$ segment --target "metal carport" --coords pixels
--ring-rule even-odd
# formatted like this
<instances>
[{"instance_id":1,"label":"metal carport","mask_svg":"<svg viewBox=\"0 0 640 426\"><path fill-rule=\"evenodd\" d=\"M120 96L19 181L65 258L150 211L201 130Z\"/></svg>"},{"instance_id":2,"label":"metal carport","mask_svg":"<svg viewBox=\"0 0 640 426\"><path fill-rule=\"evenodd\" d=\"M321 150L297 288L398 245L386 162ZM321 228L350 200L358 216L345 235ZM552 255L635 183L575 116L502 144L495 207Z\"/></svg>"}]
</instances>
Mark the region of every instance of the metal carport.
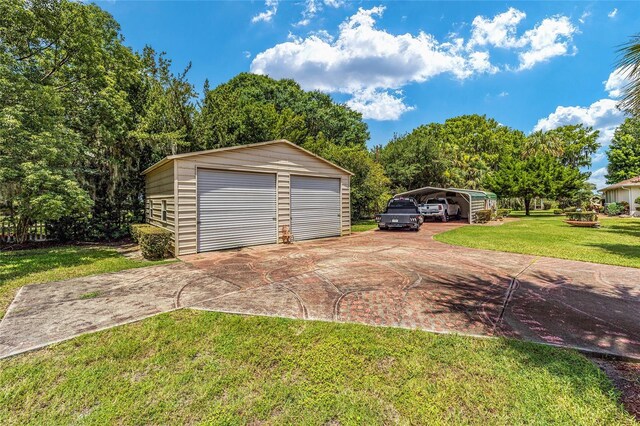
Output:
<instances>
[{"instance_id":1,"label":"metal carport","mask_svg":"<svg viewBox=\"0 0 640 426\"><path fill-rule=\"evenodd\" d=\"M456 198L460 205L462 213L462 217L466 217L470 223L474 223L476 219L476 215L477 211L485 209L491 209L495 208L497 197L495 193L477 190L454 188L424 187L397 194L395 196L413 197L420 203L425 202L428 198L443 197Z\"/></svg>"}]
</instances>

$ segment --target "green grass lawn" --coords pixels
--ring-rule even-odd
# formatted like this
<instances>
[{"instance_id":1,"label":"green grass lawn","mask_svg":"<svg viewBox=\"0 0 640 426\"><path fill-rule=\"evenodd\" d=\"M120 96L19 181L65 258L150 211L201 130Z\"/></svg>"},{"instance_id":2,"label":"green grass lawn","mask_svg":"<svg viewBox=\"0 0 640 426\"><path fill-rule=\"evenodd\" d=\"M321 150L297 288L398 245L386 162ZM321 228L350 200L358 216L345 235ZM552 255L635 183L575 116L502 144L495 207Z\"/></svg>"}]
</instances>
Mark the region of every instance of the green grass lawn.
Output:
<instances>
[{"instance_id":1,"label":"green grass lawn","mask_svg":"<svg viewBox=\"0 0 640 426\"><path fill-rule=\"evenodd\" d=\"M554 216L547 212L538 212L527 218L521 211L511 215L519 217L518 221L508 222L498 226L467 226L436 235L435 239L445 243L476 248L545 256L615 265L628 266L640 268L640 219L628 219L600 217L601 228L584 228L572 227L563 222L565 216Z\"/></svg>"},{"instance_id":2,"label":"green grass lawn","mask_svg":"<svg viewBox=\"0 0 640 426\"><path fill-rule=\"evenodd\" d=\"M0 318L2 318L8 306L13 299L18 289L24 285L29 284L63 280L78 277L152 265L160 262L151 262L126 258L112 248L97 248L74 246L59 246L49 248L0 252Z\"/></svg>"},{"instance_id":3,"label":"green grass lawn","mask_svg":"<svg viewBox=\"0 0 640 426\"><path fill-rule=\"evenodd\" d=\"M362 232L377 228L377 223L372 219L368 220L353 221L351 228L352 232Z\"/></svg>"},{"instance_id":4,"label":"green grass lawn","mask_svg":"<svg viewBox=\"0 0 640 426\"><path fill-rule=\"evenodd\" d=\"M0 362L0 424L227 424L554 424L636 424L617 402L617 394L608 379L594 364L576 352L510 340L469 338L392 328L235 315L185 310L162 315L137 323L89 335Z\"/></svg>"}]
</instances>

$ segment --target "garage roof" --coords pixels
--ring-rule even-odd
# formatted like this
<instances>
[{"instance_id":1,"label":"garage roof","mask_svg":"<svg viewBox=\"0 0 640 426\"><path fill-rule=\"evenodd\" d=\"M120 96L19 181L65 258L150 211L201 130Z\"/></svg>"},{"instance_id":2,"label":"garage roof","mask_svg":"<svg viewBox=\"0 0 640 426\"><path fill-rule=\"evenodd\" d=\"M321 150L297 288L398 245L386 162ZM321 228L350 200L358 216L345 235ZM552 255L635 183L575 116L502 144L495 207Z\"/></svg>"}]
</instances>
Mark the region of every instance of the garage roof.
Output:
<instances>
[{"instance_id":1,"label":"garage roof","mask_svg":"<svg viewBox=\"0 0 640 426\"><path fill-rule=\"evenodd\" d=\"M285 139L280 139L278 140L268 141L250 144L227 147L179 154L168 156L144 170L141 174L144 175L157 168L175 159L201 155L213 154L218 152L243 149L274 144L287 144L296 148L306 154L314 157L328 164L341 171L350 175L354 175L355 174L307 150Z\"/></svg>"},{"instance_id":2,"label":"garage roof","mask_svg":"<svg viewBox=\"0 0 640 426\"><path fill-rule=\"evenodd\" d=\"M401 193L395 195L398 196L411 196L430 193L441 192L452 192L465 194L469 196L471 200L480 200L493 199L494 201L497 197L495 193L485 191L468 189L452 188L446 188L432 187L428 186Z\"/></svg>"}]
</instances>

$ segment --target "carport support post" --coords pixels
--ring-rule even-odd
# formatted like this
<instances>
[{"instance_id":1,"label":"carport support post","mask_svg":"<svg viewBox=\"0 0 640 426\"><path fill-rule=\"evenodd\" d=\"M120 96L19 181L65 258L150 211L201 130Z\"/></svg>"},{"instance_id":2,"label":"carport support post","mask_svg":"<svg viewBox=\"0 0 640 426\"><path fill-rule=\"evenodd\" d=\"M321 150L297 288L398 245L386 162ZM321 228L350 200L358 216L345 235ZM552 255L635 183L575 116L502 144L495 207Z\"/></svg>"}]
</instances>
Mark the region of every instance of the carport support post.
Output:
<instances>
[{"instance_id":1,"label":"carport support post","mask_svg":"<svg viewBox=\"0 0 640 426\"><path fill-rule=\"evenodd\" d=\"M472 215L473 213L472 208L471 195L460 192L460 194L464 200L465 199L468 203L468 223L471 224L473 223ZM467 197L468 195L468 199L467 201Z\"/></svg>"}]
</instances>

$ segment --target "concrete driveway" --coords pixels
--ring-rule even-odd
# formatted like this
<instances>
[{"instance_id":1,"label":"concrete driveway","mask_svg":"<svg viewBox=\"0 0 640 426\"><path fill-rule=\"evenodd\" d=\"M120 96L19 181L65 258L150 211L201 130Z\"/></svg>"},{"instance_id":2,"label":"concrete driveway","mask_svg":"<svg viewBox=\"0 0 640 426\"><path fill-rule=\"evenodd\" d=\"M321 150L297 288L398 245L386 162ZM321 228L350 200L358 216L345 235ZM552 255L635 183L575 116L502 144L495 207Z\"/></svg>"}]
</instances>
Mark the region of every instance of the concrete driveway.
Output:
<instances>
[{"instance_id":1,"label":"concrete driveway","mask_svg":"<svg viewBox=\"0 0 640 426\"><path fill-rule=\"evenodd\" d=\"M225 312L360 323L486 336L504 336L640 359L640 270L634 269L449 246L432 240L433 234L462 225L426 223L419 233L374 231L345 237L274 246L266 246L186 256L183 262L40 285L26 286L20 291L0 325L0 357L22 352L88 332L130 322L166 311L185 307Z\"/></svg>"}]
</instances>

